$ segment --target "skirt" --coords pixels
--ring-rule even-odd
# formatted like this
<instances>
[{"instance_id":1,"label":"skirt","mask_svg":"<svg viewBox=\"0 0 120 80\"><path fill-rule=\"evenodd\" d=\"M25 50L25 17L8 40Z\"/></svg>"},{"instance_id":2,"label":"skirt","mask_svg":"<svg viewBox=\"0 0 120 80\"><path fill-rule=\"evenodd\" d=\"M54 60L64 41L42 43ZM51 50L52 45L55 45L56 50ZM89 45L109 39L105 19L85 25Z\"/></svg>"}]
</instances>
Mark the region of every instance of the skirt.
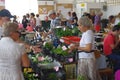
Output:
<instances>
[{"instance_id":1,"label":"skirt","mask_svg":"<svg viewBox=\"0 0 120 80\"><path fill-rule=\"evenodd\" d=\"M77 65L78 71L77 69L78 73L77 71L78 74L77 77L78 75L77 80L82 80L79 78L81 78L84 80L101 80L101 79L96 66L96 60L93 58L80 58L78 61L78 67ZM85 79L83 79L83 78L84 78Z\"/></svg>"}]
</instances>

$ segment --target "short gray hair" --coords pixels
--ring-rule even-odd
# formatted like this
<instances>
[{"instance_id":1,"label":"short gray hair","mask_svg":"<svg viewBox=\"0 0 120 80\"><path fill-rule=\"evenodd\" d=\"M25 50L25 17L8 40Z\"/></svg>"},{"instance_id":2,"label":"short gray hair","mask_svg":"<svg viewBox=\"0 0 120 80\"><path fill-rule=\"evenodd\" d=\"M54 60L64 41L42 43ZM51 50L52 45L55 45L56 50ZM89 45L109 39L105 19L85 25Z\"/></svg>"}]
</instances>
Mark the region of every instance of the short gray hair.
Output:
<instances>
[{"instance_id":1,"label":"short gray hair","mask_svg":"<svg viewBox=\"0 0 120 80\"><path fill-rule=\"evenodd\" d=\"M90 28L92 27L92 23L88 17L84 16L80 18L78 22L78 24L83 25L81 26Z\"/></svg>"},{"instance_id":2,"label":"short gray hair","mask_svg":"<svg viewBox=\"0 0 120 80\"><path fill-rule=\"evenodd\" d=\"M18 24L11 22L7 22L3 24L3 30L4 28L3 33L3 35L6 36L10 36L11 33L17 31L18 27Z\"/></svg>"}]
</instances>

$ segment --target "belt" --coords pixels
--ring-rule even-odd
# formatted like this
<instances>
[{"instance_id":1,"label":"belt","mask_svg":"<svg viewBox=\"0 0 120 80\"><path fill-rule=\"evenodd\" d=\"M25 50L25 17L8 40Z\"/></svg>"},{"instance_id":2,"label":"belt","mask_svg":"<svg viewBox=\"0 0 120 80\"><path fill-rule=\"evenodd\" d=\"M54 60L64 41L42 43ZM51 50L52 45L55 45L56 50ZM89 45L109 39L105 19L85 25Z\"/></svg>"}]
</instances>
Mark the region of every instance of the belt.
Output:
<instances>
[{"instance_id":1,"label":"belt","mask_svg":"<svg viewBox=\"0 0 120 80\"><path fill-rule=\"evenodd\" d=\"M94 50L90 50L92 51L87 52L89 51L76 51L79 53L83 52L88 53L94 52Z\"/></svg>"}]
</instances>

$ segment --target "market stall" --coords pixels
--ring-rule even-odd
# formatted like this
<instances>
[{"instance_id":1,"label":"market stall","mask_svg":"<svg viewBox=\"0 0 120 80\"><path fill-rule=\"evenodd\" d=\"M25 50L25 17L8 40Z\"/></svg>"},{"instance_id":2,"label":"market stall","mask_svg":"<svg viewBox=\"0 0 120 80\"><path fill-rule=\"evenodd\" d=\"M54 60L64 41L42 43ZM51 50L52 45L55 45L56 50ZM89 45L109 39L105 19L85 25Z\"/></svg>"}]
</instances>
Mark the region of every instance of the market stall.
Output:
<instances>
[{"instance_id":1,"label":"market stall","mask_svg":"<svg viewBox=\"0 0 120 80\"><path fill-rule=\"evenodd\" d=\"M65 27L58 27L54 29L56 38L54 39L52 39L51 35L46 35L48 36L44 37L44 33L40 32L36 32L36 31L32 34L33 33L28 33L22 32L22 34L25 33L25 40L28 44L36 46L39 46L40 50L41 49L43 50L40 52L35 52L32 50L28 50L28 55L31 63L31 67L34 75L30 74L28 74L29 72L29 70L27 74L24 75L29 75L34 77L34 80L40 79L41 80L65 80L69 78L70 79L75 79L77 75L75 74L77 73L76 68L77 62L76 51L69 52L69 49L72 43L78 44L81 38L76 36L81 35L78 30L77 27L73 29L72 29ZM40 33L39 36L41 38L37 38L36 33ZM68 70L71 68L71 71ZM25 73L28 71L23 72ZM38 44L39 43L41 44Z\"/></svg>"}]
</instances>

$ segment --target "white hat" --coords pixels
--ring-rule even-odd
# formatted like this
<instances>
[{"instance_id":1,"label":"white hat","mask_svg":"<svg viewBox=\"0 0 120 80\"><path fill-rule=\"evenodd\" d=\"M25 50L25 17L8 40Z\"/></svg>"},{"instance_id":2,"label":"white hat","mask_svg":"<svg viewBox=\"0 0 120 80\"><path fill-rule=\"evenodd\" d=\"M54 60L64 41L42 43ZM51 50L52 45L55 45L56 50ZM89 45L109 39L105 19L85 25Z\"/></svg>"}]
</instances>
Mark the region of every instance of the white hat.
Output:
<instances>
[{"instance_id":1,"label":"white hat","mask_svg":"<svg viewBox=\"0 0 120 80\"><path fill-rule=\"evenodd\" d=\"M53 10L51 10L48 12L48 16L50 16L51 14L55 14L57 13Z\"/></svg>"}]
</instances>

